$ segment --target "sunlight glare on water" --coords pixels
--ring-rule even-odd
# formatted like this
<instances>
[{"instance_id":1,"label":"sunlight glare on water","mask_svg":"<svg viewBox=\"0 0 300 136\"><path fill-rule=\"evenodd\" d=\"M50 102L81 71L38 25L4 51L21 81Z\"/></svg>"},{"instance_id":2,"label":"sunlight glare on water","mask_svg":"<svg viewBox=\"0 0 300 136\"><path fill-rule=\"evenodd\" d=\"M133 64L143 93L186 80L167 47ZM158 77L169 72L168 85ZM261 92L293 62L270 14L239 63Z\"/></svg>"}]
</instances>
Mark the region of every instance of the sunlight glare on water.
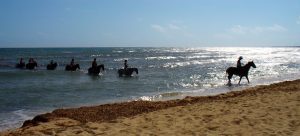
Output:
<instances>
[{"instance_id":1,"label":"sunlight glare on water","mask_svg":"<svg viewBox=\"0 0 300 136\"><path fill-rule=\"evenodd\" d=\"M296 47L288 47L284 48L274 47L211 47L209 48L48 48L0 49L0 129L10 128L14 126L20 126L24 120L37 114L50 111L57 108L76 107L86 105L91 105L136 100L164 100L180 98L187 96L212 95L230 91L240 87L236 85L239 79L236 75L232 80L234 86L230 88L226 86L227 82L226 69L235 65L239 56L243 56L242 62L244 65L250 60L254 61L257 68L251 68L249 72L250 84L247 84L246 78L241 80L241 87L249 87L260 84L268 84L285 80L290 80L298 78L300 74L300 48ZM14 66L22 56L26 62L31 57L38 61L39 67L34 71L15 69ZM138 68L139 72L131 77L118 77L117 70L123 67L123 60L128 60L129 67L134 67ZM87 70L91 65L93 58L97 58L97 63L105 65L105 71L98 76L89 76ZM73 57L76 63L80 63L81 71L71 72L64 71L64 66L69 63ZM51 59L58 63L58 68L54 71L47 71L45 67Z\"/></svg>"}]
</instances>

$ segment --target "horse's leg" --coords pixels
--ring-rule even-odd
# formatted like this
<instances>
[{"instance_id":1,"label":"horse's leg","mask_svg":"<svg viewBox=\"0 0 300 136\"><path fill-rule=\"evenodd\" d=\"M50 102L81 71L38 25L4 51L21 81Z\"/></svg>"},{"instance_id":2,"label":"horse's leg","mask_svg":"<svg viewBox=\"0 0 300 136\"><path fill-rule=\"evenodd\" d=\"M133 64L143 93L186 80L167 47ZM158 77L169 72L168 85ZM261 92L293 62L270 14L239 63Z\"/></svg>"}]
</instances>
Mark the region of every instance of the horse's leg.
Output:
<instances>
[{"instance_id":1,"label":"horse's leg","mask_svg":"<svg viewBox=\"0 0 300 136\"><path fill-rule=\"evenodd\" d=\"M243 76L240 76L240 81L239 79L238 85L240 85L240 82Z\"/></svg>"},{"instance_id":2,"label":"horse's leg","mask_svg":"<svg viewBox=\"0 0 300 136\"><path fill-rule=\"evenodd\" d=\"M250 83L247 75L246 78L248 82L248 85Z\"/></svg>"},{"instance_id":3,"label":"horse's leg","mask_svg":"<svg viewBox=\"0 0 300 136\"><path fill-rule=\"evenodd\" d=\"M228 74L228 82L229 86L231 83L231 79L233 75L234 74Z\"/></svg>"},{"instance_id":4,"label":"horse's leg","mask_svg":"<svg viewBox=\"0 0 300 136\"><path fill-rule=\"evenodd\" d=\"M101 69L102 67L102 71L104 71L104 65L102 65Z\"/></svg>"}]
</instances>

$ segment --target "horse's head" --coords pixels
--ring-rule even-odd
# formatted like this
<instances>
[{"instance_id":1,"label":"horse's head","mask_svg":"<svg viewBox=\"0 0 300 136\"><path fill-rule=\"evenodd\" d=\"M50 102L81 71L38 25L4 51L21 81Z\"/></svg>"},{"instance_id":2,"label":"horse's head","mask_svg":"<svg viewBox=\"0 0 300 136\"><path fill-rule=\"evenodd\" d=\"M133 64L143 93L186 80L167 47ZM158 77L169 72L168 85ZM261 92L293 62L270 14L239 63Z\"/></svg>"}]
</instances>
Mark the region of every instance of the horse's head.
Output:
<instances>
[{"instance_id":1,"label":"horse's head","mask_svg":"<svg viewBox=\"0 0 300 136\"><path fill-rule=\"evenodd\" d=\"M136 74L138 74L138 69L136 67Z\"/></svg>"},{"instance_id":2,"label":"horse's head","mask_svg":"<svg viewBox=\"0 0 300 136\"><path fill-rule=\"evenodd\" d=\"M75 65L75 71L77 68L80 69L80 65L78 64Z\"/></svg>"},{"instance_id":3,"label":"horse's head","mask_svg":"<svg viewBox=\"0 0 300 136\"><path fill-rule=\"evenodd\" d=\"M254 68L256 68L256 66L254 62L253 61L249 61L248 64Z\"/></svg>"},{"instance_id":4,"label":"horse's head","mask_svg":"<svg viewBox=\"0 0 300 136\"><path fill-rule=\"evenodd\" d=\"M136 68L132 68L132 72L133 71L137 72L135 73L138 74L138 69Z\"/></svg>"},{"instance_id":5,"label":"horse's head","mask_svg":"<svg viewBox=\"0 0 300 136\"><path fill-rule=\"evenodd\" d=\"M98 70L102 69L103 72L104 70L104 65L103 64L96 66L100 69Z\"/></svg>"}]
</instances>

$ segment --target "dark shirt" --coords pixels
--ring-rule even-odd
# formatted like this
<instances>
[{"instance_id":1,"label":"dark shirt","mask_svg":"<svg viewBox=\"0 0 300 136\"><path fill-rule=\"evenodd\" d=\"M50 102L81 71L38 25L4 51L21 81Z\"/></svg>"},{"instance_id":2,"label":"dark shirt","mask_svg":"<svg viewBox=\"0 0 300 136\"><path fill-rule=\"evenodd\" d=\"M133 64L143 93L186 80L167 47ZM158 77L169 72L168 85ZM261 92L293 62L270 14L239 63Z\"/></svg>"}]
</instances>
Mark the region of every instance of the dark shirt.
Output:
<instances>
[{"instance_id":1,"label":"dark shirt","mask_svg":"<svg viewBox=\"0 0 300 136\"><path fill-rule=\"evenodd\" d=\"M70 65L72 65L73 67L74 63L74 61L73 59L70 63Z\"/></svg>"},{"instance_id":2,"label":"dark shirt","mask_svg":"<svg viewBox=\"0 0 300 136\"><path fill-rule=\"evenodd\" d=\"M237 63L237 68L241 68L242 67L241 60L238 60Z\"/></svg>"},{"instance_id":3,"label":"dark shirt","mask_svg":"<svg viewBox=\"0 0 300 136\"><path fill-rule=\"evenodd\" d=\"M124 65L124 69L127 69L128 67L128 65L125 61Z\"/></svg>"},{"instance_id":4,"label":"dark shirt","mask_svg":"<svg viewBox=\"0 0 300 136\"><path fill-rule=\"evenodd\" d=\"M97 62L95 61L92 62L92 67L95 68L97 67Z\"/></svg>"}]
</instances>

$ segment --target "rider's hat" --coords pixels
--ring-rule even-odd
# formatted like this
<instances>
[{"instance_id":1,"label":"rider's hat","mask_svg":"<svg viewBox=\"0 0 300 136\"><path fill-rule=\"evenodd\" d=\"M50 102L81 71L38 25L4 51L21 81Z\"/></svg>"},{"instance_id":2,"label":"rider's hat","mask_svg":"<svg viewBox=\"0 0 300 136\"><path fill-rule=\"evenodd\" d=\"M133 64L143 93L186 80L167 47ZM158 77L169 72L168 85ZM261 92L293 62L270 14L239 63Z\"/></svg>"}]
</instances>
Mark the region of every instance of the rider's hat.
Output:
<instances>
[{"instance_id":1,"label":"rider's hat","mask_svg":"<svg viewBox=\"0 0 300 136\"><path fill-rule=\"evenodd\" d=\"M243 59L242 55L241 57L240 55L239 60Z\"/></svg>"}]
</instances>

